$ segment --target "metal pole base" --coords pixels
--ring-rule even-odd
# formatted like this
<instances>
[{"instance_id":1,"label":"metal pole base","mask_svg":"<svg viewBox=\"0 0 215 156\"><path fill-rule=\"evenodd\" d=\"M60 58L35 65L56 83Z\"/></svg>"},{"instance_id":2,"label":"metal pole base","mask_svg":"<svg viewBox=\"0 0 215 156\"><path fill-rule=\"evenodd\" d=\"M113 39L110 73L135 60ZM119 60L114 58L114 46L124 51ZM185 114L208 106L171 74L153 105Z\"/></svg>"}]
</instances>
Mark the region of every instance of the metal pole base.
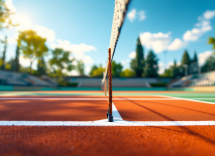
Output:
<instances>
[{"instance_id":1,"label":"metal pole base","mask_svg":"<svg viewBox=\"0 0 215 156\"><path fill-rule=\"evenodd\" d=\"M108 122L113 122L113 116L109 114L108 117Z\"/></svg>"}]
</instances>

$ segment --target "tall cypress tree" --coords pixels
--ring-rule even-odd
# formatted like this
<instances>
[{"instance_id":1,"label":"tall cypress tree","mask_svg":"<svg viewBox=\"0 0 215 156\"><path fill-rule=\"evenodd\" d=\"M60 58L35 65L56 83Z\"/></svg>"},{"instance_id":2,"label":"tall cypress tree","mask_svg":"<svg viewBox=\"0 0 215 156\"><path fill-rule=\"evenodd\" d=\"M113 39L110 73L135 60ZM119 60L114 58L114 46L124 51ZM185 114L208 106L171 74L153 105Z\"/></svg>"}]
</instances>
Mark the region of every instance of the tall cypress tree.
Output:
<instances>
[{"instance_id":1,"label":"tall cypress tree","mask_svg":"<svg viewBox=\"0 0 215 156\"><path fill-rule=\"evenodd\" d=\"M7 44L7 36L5 36L5 41L3 41L4 45L3 57L2 58L3 63L1 67L1 69L5 69L5 62L6 58Z\"/></svg>"},{"instance_id":2,"label":"tall cypress tree","mask_svg":"<svg viewBox=\"0 0 215 156\"><path fill-rule=\"evenodd\" d=\"M198 73L198 67L199 69L198 64L198 58L196 52L194 54L194 58L193 58L191 63L190 64L190 72L191 74L195 74Z\"/></svg>"},{"instance_id":3,"label":"tall cypress tree","mask_svg":"<svg viewBox=\"0 0 215 156\"><path fill-rule=\"evenodd\" d=\"M44 57L40 57L42 58L38 59L38 62L37 67L38 73L40 76L48 74L46 72L46 66L45 62Z\"/></svg>"},{"instance_id":4,"label":"tall cypress tree","mask_svg":"<svg viewBox=\"0 0 215 156\"><path fill-rule=\"evenodd\" d=\"M187 51L188 50L185 50L182 58L181 65L188 65L189 67L190 63L190 57Z\"/></svg>"},{"instance_id":5,"label":"tall cypress tree","mask_svg":"<svg viewBox=\"0 0 215 156\"><path fill-rule=\"evenodd\" d=\"M135 71L136 77L142 77L144 65L144 52L143 48L141 44L140 38L138 36L136 47L136 55L135 59L132 60L130 64L131 65L131 69L133 69Z\"/></svg>"},{"instance_id":6,"label":"tall cypress tree","mask_svg":"<svg viewBox=\"0 0 215 156\"><path fill-rule=\"evenodd\" d=\"M20 55L19 50L19 46L17 45L15 58L14 62L14 66L16 67L12 68L17 72L19 72L20 67L19 58L19 53Z\"/></svg>"},{"instance_id":7,"label":"tall cypress tree","mask_svg":"<svg viewBox=\"0 0 215 156\"><path fill-rule=\"evenodd\" d=\"M176 77L180 76L179 69L177 65L176 59L175 61L174 59L174 63L172 67L172 74L173 78L178 78Z\"/></svg>"},{"instance_id":8,"label":"tall cypress tree","mask_svg":"<svg viewBox=\"0 0 215 156\"><path fill-rule=\"evenodd\" d=\"M193 62L198 62L198 59L196 51L194 54Z\"/></svg>"},{"instance_id":9,"label":"tall cypress tree","mask_svg":"<svg viewBox=\"0 0 215 156\"><path fill-rule=\"evenodd\" d=\"M146 62L144 70L144 75L147 77L158 77L158 58L157 60L156 56L152 50L150 50L147 56Z\"/></svg>"}]
</instances>

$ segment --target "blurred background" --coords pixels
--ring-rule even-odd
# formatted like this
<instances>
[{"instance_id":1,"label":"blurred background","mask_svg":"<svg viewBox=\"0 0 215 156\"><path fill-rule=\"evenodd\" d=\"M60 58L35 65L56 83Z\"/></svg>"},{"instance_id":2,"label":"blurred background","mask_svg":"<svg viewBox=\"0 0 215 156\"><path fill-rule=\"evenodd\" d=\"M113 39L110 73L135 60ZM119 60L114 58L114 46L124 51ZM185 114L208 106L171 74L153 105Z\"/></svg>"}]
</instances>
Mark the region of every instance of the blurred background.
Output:
<instances>
[{"instance_id":1,"label":"blurred background","mask_svg":"<svg viewBox=\"0 0 215 156\"><path fill-rule=\"evenodd\" d=\"M43 90L68 89L89 87L100 90L102 76L105 70L108 57L108 53L114 9L114 0L103 1L95 0L65 0L61 1L57 0L0 0L0 90ZM112 63L113 71L113 87L118 88L122 87L145 89L155 88L159 90L173 89L177 88L215 86L215 32L214 28L215 24L215 0L157 0L145 1L133 0L130 4L129 8Z\"/></svg>"}]
</instances>

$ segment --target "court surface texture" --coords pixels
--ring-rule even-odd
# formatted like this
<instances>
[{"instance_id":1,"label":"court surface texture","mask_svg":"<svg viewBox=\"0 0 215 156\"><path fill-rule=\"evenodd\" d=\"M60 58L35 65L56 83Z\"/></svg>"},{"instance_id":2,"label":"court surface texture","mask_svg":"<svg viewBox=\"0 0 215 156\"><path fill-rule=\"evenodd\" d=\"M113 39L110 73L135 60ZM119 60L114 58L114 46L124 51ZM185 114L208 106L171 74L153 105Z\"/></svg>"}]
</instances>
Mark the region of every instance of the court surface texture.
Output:
<instances>
[{"instance_id":1,"label":"court surface texture","mask_svg":"<svg viewBox=\"0 0 215 156\"><path fill-rule=\"evenodd\" d=\"M25 92L0 92L0 155L109 155L200 155L215 155L215 93L193 92L182 92L176 91L172 92L128 91L114 91L113 96L113 111L114 123L107 122L106 116L108 105L108 98L102 91L27 91Z\"/></svg>"}]
</instances>

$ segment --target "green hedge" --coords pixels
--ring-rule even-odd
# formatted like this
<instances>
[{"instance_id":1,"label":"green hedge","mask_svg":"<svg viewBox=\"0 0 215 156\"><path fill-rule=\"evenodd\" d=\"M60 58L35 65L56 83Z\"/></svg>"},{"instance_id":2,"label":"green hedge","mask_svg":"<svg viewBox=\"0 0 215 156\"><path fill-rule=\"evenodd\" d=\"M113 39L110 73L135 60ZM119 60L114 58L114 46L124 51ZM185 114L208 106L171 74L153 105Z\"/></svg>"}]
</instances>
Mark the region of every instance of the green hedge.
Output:
<instances>
[{"instance_id":1,"label":"green hedge","mask_svg":"<svg viewBox=\"0 0 215 156\"><path fill-rule=\"evenodd\" d=\"M62 87L77 87L78 85L78 83L71 83L65 82L61 82L58 84Z\"/></svg>"},{"instance_id":2,"label":"green hedge","mask_svg":"<svg viewBox=\"0 0 215 156\"><path fill-rule=\"evenodd\" d=\"M151 83L151 85L150 83L151 87L166 87L168 85L165 83Z\"/></svg>"}]
</instances>

